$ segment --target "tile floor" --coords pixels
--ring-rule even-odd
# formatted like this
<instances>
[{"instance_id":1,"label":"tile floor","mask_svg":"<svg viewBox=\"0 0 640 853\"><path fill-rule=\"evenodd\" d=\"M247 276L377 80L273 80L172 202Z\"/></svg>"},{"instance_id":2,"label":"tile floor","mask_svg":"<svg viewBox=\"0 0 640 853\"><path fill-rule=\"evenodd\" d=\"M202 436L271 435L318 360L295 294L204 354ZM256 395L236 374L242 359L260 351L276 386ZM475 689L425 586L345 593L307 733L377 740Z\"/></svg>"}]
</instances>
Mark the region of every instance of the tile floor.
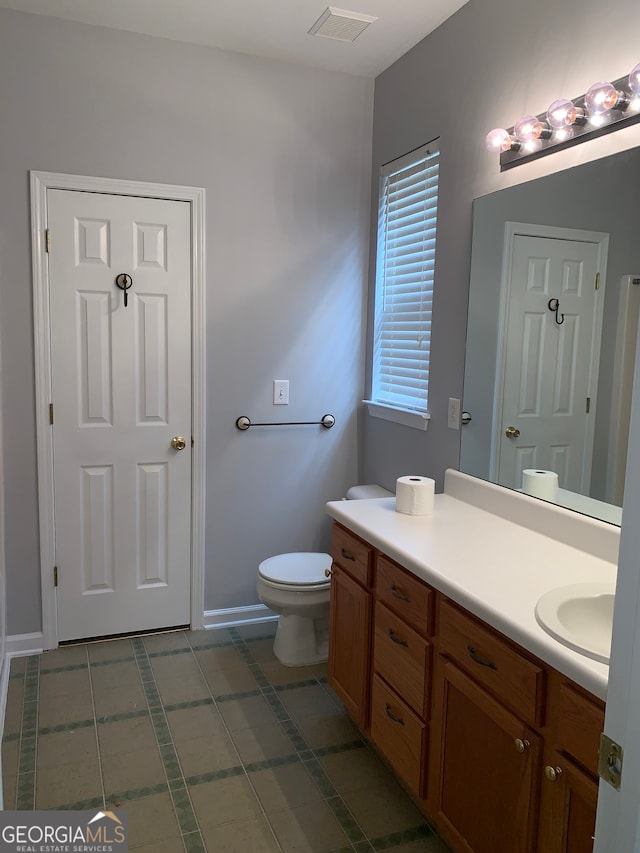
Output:
<instances>
[{"instance_id":1,"label":"tile floor","mask_svg":"<svg viewBox=\"0 0 640 853\"><path fill-rule=\"evenodd\" d=\"M129 849L154 853L209 851L221 853L389 851L447 853L446 847L365 742L326 683L326 666L291 668L281 666L272 653L273 622L266 624L204 632L179 632L71 646L12 661L2 751L5 809L54 809L124 808L129 818Z\"/></svg>"}]
</instances>

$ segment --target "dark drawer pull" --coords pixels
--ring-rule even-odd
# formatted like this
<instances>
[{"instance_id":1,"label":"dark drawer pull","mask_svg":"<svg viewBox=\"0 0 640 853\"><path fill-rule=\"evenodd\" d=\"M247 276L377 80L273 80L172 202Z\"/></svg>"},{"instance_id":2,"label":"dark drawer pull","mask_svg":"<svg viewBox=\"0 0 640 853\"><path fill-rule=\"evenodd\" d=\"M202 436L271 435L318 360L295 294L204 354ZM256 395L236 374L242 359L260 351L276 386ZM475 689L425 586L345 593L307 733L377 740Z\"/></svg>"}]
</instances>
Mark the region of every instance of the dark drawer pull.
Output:
<instances>
[{"instance_id":1,"label":"dark drawer pull","mask_svg":"<svg viewBox=\"0 0 640 853\"><path fill-rule=\"evenodd\" d=\"M399 599L406 602L411 602L411 599L400 589L394 585L391 585L391 591L394 596Z\"/></svg>"},{"instance_id":2,"label":"dark drawer pull","mask_svg":"<svg viewBox=\"0 0 640 853\"><path fill-rule=\"evenodd\" d=\"M403 726L406 724L401 718L395 716L392 712L390 704L386 702L385 708L387 716L394 722Z\"/></svg>"},{"instance_id":3,"label":"dark drawer pull","mask_svg":"<svg viewBox=\"0 0 640 853\"><path fill-rule=\"evenodd\" d=\"M388 635L393 642L404 647L408 648L408 642L398 637L398 635L394 632L392 628L388 628Z\"/></svg>"},{"instance_id":4,"label":"dark drawer pull","mask_svg":"<svg viewBox=\"0 0 640 853\"><path fill-rule=\"evenodd\" d=\"M356 562L356 557L349 553L343 548L341 548L341 554L343 558Z\"/></svg>"},{"instance_id":5,"label":"dark drawer pull","mask_svg":"<svg viewBox=\"0 0 640 853\"><path fill-rule=\"evenodd\" d=\"M469 654L472 660L479 665L487 667L493 670L497 671L498 667L491 661L484 660L483 658L479 657L474 647L468 644L467 649Z\"/></svg>"}]
</instances>

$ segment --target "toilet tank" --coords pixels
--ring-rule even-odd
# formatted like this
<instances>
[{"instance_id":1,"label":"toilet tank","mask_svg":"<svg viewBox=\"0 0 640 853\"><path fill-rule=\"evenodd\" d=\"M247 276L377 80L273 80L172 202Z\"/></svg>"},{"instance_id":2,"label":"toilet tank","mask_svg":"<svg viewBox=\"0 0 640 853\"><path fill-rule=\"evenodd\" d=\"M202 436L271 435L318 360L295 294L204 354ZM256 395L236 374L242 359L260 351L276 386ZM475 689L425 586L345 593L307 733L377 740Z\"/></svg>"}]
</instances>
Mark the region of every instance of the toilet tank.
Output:
<instances>
[{"instance_id":1,"label":"toilet tank","mask_svg":"<svg viewBox=\"0 0 640 853\"><path fill-rule=\"evenodd\" d=\"M349 488L346 494L346 500L352 500L381 498L394 497L393 493L376 484L370 484L366 485L359 485Z\"/></svg>"}]
</instances>

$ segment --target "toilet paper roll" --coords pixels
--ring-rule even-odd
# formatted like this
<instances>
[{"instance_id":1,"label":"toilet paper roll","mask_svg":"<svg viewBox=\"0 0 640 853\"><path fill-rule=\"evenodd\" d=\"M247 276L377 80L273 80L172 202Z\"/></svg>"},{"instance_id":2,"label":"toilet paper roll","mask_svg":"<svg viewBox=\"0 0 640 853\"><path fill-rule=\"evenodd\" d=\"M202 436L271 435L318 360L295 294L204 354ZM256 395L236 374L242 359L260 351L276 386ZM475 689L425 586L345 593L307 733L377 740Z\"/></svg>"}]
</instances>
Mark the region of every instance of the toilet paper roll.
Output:
<instances>
[{"instance_id":1,"label":"toilet paper roll","mask_svg":"<svg viewBox=\"0 0 640 853\"><path fill-rule=\"evenodd\" d=\"M429 515L433 513L434 507L435 482L433 479L421 476L405 476L397 479L396 486L396 511L402 513L410 515Z\"/></svg>"},{"instance_id":2,"label":"toilet paper roll","mask_svg":"<svg viewBox=\"0 0 640 853\"><path fill-rule=\"evenodd\" d=\"M523 483L522 488L524 493L549 501L554 501L557 499L558 487L558 476L556 472L538 469L523 469Z\"/></svg>"}]
</instances>

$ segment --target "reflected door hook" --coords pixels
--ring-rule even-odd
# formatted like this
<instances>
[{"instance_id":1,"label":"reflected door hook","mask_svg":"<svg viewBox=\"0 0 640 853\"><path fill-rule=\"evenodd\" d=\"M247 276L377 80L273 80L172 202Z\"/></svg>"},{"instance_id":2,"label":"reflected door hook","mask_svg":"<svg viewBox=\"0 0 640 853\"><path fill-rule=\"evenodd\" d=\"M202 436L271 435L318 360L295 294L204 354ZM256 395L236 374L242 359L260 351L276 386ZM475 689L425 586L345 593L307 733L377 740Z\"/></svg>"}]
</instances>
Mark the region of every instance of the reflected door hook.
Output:
<instances>
[{"instance_id":1,"label":"reflected door hook","mask_svg":"<svg viewBox=\"0 0 640 853\"><path fill-rule=\"evenodd\" d=\"M548 309L555 313L555 320L556 324L561 325L564 321L564 314L560 315L562 319L558 320L559 304L559 300L556 298L551 298L548 303Z\"/></svg>"}]
</instances>

